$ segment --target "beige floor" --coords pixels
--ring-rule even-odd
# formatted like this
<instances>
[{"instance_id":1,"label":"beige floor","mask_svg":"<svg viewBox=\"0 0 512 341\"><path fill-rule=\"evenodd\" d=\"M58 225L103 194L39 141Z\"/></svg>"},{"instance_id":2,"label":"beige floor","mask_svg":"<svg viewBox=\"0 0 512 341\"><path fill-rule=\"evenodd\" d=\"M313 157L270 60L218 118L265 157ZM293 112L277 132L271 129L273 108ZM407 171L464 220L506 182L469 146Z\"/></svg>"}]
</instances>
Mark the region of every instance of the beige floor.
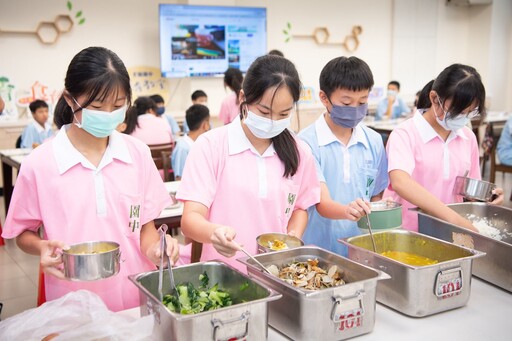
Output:
<instances>
[{"instance_id":1,"label":"beige floor","mask_svg":"<svg viewBox=\"0 0 512 341\"><path fill-rule=\"evenodd\" d=\"M38 265L38 257L29 255L19 250L13 240L6 240L6 245L0 248L0 301L4 306L0 318L4 319L28 309L36 306L37 295ZM497 174L496 184L505 189L505 206L512 208L512 201L509 200L512 187L512 173L505 176ZM0 216L2 223L5 221L5 214L3 208L3 197L0 197Z\"/></svg>"}]
</instances>

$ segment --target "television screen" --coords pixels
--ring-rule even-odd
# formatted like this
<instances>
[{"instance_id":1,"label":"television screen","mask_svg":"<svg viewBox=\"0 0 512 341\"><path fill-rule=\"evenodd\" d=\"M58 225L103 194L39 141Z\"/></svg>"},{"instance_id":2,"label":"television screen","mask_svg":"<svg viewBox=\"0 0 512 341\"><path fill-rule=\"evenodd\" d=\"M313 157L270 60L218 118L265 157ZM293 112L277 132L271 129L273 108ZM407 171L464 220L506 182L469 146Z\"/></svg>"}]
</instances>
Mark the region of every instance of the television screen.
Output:
<instances>
[{"instance_id":1,"label":"television screen","mask_svg":"<svg viewBox=\"0 0 512 341\"><path fill-rule=\"evenodd\" d=\"M198 6L175 4L160 4L159 11L161 72L163 77L177 78L198 76L207 77L222 75L228 67L233 67L245 72L253 61L258 57L267 53L266 48L267 43L266 26L266 8L205 6Z\"/></svg>"}]
</instances>

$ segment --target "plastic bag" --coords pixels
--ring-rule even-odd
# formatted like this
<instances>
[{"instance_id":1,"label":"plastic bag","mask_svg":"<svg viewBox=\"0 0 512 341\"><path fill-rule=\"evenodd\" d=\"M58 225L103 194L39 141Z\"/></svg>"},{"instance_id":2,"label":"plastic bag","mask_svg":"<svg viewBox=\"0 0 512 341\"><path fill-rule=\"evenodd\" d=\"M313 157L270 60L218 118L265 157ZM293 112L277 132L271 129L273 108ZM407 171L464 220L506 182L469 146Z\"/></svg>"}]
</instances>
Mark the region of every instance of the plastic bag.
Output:
<instances>
[{"instance_id":1,"label":"plastic bag","mask_svg":"<svg viewBox=\"0 0 512 341\"><path fill-rule=\"evenodd\" d=\"M0 340L50 340L54 341L63 340L152 340L151 336L154 322L153 316L149 315L138 319L128 316L115 313L109 310L100 298L92 292L84 290L80 290L68 294L56 300L50 301L37 308L31 309L0 322Z\"/></svg>"}]
</instances>

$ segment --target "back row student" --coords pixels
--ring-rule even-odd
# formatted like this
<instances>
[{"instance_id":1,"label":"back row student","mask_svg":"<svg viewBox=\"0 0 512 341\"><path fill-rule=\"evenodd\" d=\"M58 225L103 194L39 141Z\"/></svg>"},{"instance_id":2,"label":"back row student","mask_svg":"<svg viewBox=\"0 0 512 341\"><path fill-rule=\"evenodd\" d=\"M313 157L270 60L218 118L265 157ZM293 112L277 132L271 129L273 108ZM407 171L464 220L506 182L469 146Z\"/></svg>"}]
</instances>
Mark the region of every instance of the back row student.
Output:
<instances>
[{"instance_id":1,"label":"back row student","mask_svg":"<svg viewBox=\"0 0 512 341\"><path fill-rule=\"evenodd\" d=\"M202 90L195 90L192 94L191 96L192 104L201 104L205 106L208 106L208 98L206 93ZM189 132L190 130L188 126L186 119L183 123L183 133L185 134Z\"/></svg>"},{"instance_id":2,"label":"back row student","mask_svg":"<svg viewBox=\"0 0 512 341\"><path fill-rule=\"evenodd\" d=\"M28 124L24 130L21 136L21 148L34 148L40 145L47 139L54 135L51 124L47 122L49 115L49 107L47 103L43 100L37 99L29 104L29 108L32 114L34 121Z\"/></svg>"}]
</instances>

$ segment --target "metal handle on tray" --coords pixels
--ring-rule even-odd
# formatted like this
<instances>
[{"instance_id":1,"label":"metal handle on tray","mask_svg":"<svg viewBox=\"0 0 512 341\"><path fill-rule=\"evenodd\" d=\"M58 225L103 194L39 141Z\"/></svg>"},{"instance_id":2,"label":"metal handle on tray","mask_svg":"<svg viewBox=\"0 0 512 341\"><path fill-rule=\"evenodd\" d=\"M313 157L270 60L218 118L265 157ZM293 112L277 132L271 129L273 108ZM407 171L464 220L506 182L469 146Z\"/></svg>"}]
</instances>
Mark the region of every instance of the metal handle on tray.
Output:
<instances>
[{"instance_id":1,"label":"metal handle on tray","mask_svg":"<svg viewBox=\"0 0 512 341\"><path fill-rule=\"evenodd\" d=\"M333 296L333 306L331 312L331 319L334 323L338 323L359 318L364 316L364 312L363 297L365 293L365 290L356 291L353 295L344 297L340 296ZM354 300L357 300L359 304L358 307L347 309L341 313L337 314L338 307L342 307L342 303L343 304Z\"/></svg>"},{"instance_id":2,"label":"metal handle on tray","mask_svg":"<svg viewBox=\"0 0 512 341\"><path fill-rule=\"evenodd\" d=\"M444 298L448 296L450 297L457 294L461 292L463 288L463 273L461 267L457 267L451 269L439 271L436 277L436 283L435 281L434 291L435 295L439 298ZM455 290L450 290L450 285Z\"/></svg>"},{"instance_id":3,"label":"metal handle on tray","mask_svg":"<svg viewBox=\"0 0 512 341\"><path fill-rule=\"evenodd\" d=\"M224 321L217 319L212 319L211 321L213 328L213 341L234 340L243 340L247 337L249 329L249 321L250 313L251 312L247 311L239 317L232 319ZM245 332L241 335L229 336L224 339L217 339L217 333L222 327L227 327L229 332L229 325L241 322L245 322Z\"/></svg>"}]
</instances>

